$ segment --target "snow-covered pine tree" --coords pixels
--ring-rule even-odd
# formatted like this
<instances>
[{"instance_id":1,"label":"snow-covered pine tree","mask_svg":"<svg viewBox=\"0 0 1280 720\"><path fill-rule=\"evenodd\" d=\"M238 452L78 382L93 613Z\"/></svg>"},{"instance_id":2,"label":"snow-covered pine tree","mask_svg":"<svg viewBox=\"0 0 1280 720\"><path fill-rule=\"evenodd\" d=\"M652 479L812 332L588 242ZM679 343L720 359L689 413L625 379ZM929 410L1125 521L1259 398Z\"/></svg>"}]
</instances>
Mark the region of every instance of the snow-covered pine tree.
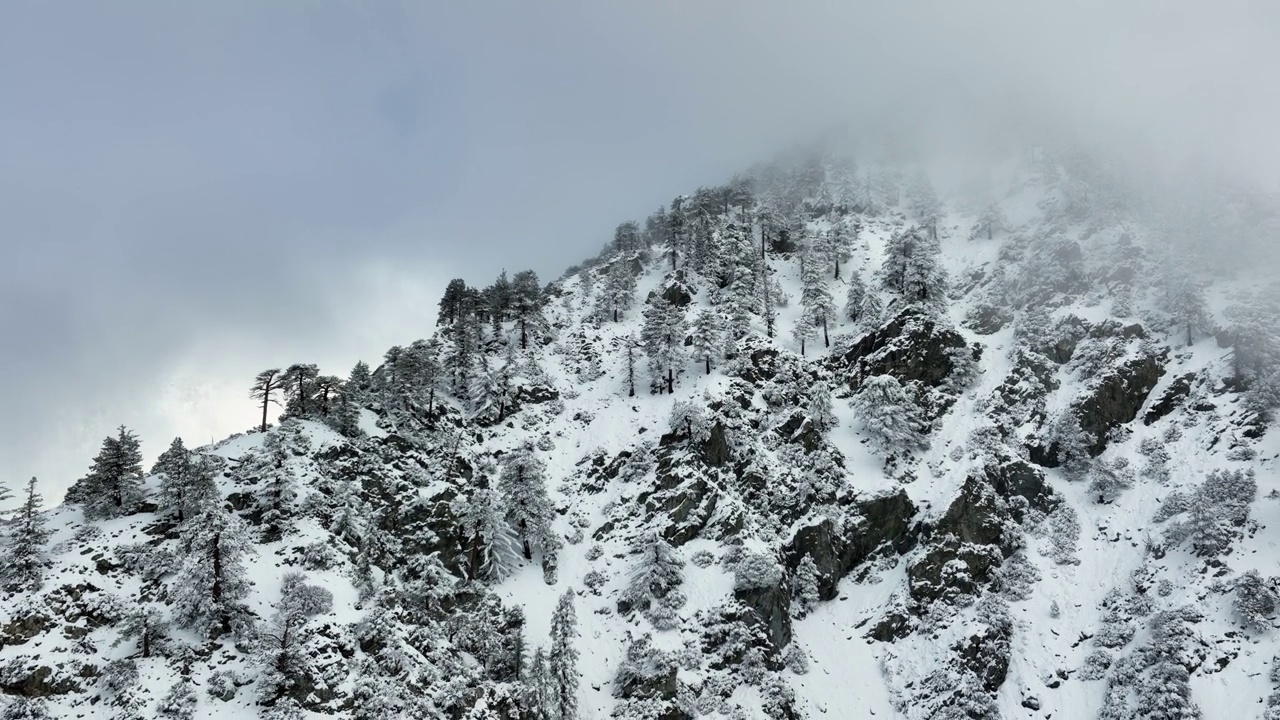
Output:
<instances>
[{"instance_id":1,"label":"snow-covered pine tree","mask_svg":"<svg viewBox=\"0 0 1280 720\"><path fill-rule=\"evenodd\" d=\"M550 649L547 656L548 672L551 678L554 694L553 706L557 720L578 720L578 701L579 673L577 668L579 653L575 646L575 641L578 635L573 589L569 588L561 597L553 614L551 624Z\"/></svg>"},{"instance_id":2,"label":"snow-covered pine tree","mask_svg":"<svg viewBox=\"0 0 1280 720\"><path fill-rule=\"evenodd\" d=\"M547 554L556 551L556 539L551 528L554 511L547 493L544 463L538 458L532 443L527 442L510 452L504 460L499 478L498 485L506 511L505 515L509 523L516 528L526 560L532 559L534 550Z\"/></svg>"},{"instance_id":3,"label":"snow-covered pine tree","mask_svg":"<svg viewBox=\"0 0 1280 720\"><path fill-rule=\"evenodd\" d=\"M125 616L117 642L128 640L135 640L138 654L145 659L163 653L170 630L169 622L165 619L165 615L157 606L143 603L133 609Z\"/></svg>"},{"instance_id":4,"label":"snow-covered pine tree","mask_svg":"<svg viewBox=\"0 0 1280 720\"><path fill-rule=\"evenodd\" d=\"M274 542L280 540L291 528L297 494L296 482L289 460L296 443L305 441L305 437L300 435L297 421L291 419L266 436L262 450L250 456L237 468L236 475L241 477L256 476L258 481L255 500L261 516L263 542Z\"/></svg>"},{"instance_id":5,"label":"snow-covered pine tree","mask_svg":"<svg viewBox=\"0 0 1280 720\"><path fill-rule=\"evenodd\" d=\"M1185 333L1186 345L1191 346L1194 342L1196 335L1212 333L1216 329L1206 302L1202 286L1193 275L1180 267L1174 266L1166 270L1162 279L1164 287L1162 299L1163 309L1171 315L1176 323Z\"/></svg>"},{"instance_id":6,"label":"snow-covered pine tree","mask_svg":"<svg viewBox=\"0 0 1280 720\"><path fill-rule=\"evenodd\" d=\"M4 573L7 587L17 591L30 592L39 589L43 582L43 557L45 546L50 536L45 516L41 510L42 496L36 491L37 479L33 477L28 481L22 504L11 519L4 565Z\"/></svg>"},{"instance_id":7,"label":"snow-covered pine tree","mask_svg":"<svg viewBox=\"0 0 1280 720\"><path fill-rule=\"evenodd\" d=\"M511 307L512 317L520 331L520 347L527 350L530 337L539 338L546 330L547 324L543 309L543 301L542 290L536 273L531 270L517 272L512 281L512 300Z\"/></svg>"},{"instance_id":8,"label":"snow-covered pine tree","mask_svg":"<svg viewBox=\"0 0 1280 720\"><path fill-rule=\"evenodd\" d=\"M825 346L830 347L829 332L829 324L834 321L836 313L835 307L824 268L832 253L829 246L829 240L821 236L810 239L802 256L802 281L801 304L803 308L801 323L810 323L815 327L821 327ZM803 355L803 337L800 341Z\"/></svg>"},{"instance_id":9,"label":"snow-covered pine tree","mask_svg":"<svg viewBox=\"0 0 1280 720\"><path fill-rule=\"evenodd\" d=\"M808 421L817 429L820 434L825 434L835 427L837 418L834 413L831 390L826 381L818 380L811 383L808 387L806 413Z\"/></svg>"},{"instance_id":10,"label":"snow-covered pine tree","mask_svg":"<svg viewBox=\"0 0 1280 720\"><path fill-rule=\"evenodd\" d=\"M461 527L470 535L466 549L469 567L468 578L487 578L499 582L514 572L520 564L521 542L515 529L507 519L505 506L498 494L490 488L480 486L469 495L455 500L452 507Z\"/></svg>"},{"instance_id":11,"label":"snow-covered pine tree","mask_svg":"<svg viewBox=\"0 0 1280 720\"><path fill-rule=\"evenodd\" d=\"M797 618L804 618L817 604L820 600L818 587L819 577L817 566L811 555L806 553L798 565L792 583L792 604L793 612Z\"/></svg>"},{"instance_id":12,"label":"snow-covered pine tree","mask_svg":"<svg viewBox=\"0 0 1280 720\"><path fill-rule=\"evenodd\" d=\"M680 371L684 359L683 342L687 331L683 309L672 304L661 294L655 294L649 301L644 312L644 323L641 336L648 357L652 389L660 393L664 390L669 394L674 392L675 377Z\"/></svg>"},{"instance_id":13,"label":"snow-covered pine tree","mask_svg":"<svg viewBox=\"0 0 1280 720\"><path fill-rule=\"evenodd\" d=\"M712 367L712 357L718 355L722 345L720 335L723 319L720 313L710 308L705 308L696 315L692 330L694 354L696 358L702 360L705 366L705 373L709 375Z\"/></svg>"},{"instance_id":14,"label":"snow-covered pine tree","mask_svg":"<svg viewBox=\"0 0 1280 720\"><path fill-rule=\"evenodd\" d=\"M155 708L155 717L164 720L194 720L196 709L198 705L198 700L190 678L179 678L160 699Z\"/></svg>"},{"instance_id":15,"label":"snow-covered pine tree","mask_svg":"<svg viewBox=\"0 0 1280 720\"><path fill-rule=\"evenodd\" d=\"M363 361L357 361L347 378L346 387L348 395L354 403L361 404L369 400L373 382L370 367Z\"/></svg>"},{"instance_id":16,"label":"snow-covered pine tree","mask_svg":"<svg viewBox=\"0 0 1280 720\"><path fill-rule=\"evenodd\" d=\"M993 239L995 233L1004 231L1007 221L1000 205L996 200L985 205L979 214L970 235L970 241L984 236L988 240Z\"/></svg>"},{"instance_id":17,"label":"snow-covered pine tree","mask_svg":"<svg viewBox=\"0 0 1280 720\"><path fill-rule=\"evenodd\" d=\"M937 241L930 238L916 226L893 234L888 242L885 256L880 273L880 281L883 288L895 293L908 305L937 306L945 302L946 274L941 264L940 251Z\"/></svg>"},{"instance_id":18,"label":"snow-covered pine tree","mask_svg":"<svg viewBox=\"0 0 1280 720\"><path fill-rule=\"evenodd\" d=\"M142 459L139 441L134 433L121 426L116 437L106 438L87 475L76 482L68 492L66 500L71 503L82 503L86 518L94 519L118 517L132 512L143 496L143 480Z\"/></svg>"},{"instance_id":19,"label":"snow-covered pine tree","mask_svg":"<svg viewBox=\"0 0 1280 720\"><path fill-rule=\"evenodd\" d=\"M682 583L684 562L673 547L658 532L647 532L633 544L633 550L640 555L631 571L628 586L622 594L619 604L629 610L647 610L652 603L667 597L671 590Z\"/></svg>"},{"instance_id":20,"label":"snow-covered pine tree","mask_svg":"<svg viewBox=\"0 0 1280 720\"><path fill-rule=\"evenodd\" d=\"M173 585L174 618L184 627L192 628L204 636L213 638L226 633L242 634L250 625L250 616L243 602L249 593L250 585L245 566L246 557L253 544L242 521L233 514L216 505L211 505L200 514L190 519L183 530L181 542L186 549L185 559Z\"/></svg>"},{"instance_id":21,"label":"snow-covered pine tree","mask_svg":"<svg viewBox=\"0 0 1280 720\"><path fill-rule=\"evenodd\" d=\"M152 469L152 474L161 476L157 505L160 511L173 514L180 524L185 518L184 512L188 504L186 493L195 471L193 455L185 446L182 440L179 436L173 440L169 448L159 456Z\"/></svg>"},{"instance_id":22,"label":"snow-covered pine tree","mask_svg":"<svg viewBox=\"0 0 1280 720\"><path fill-rule=\"evenodd\" d=\"M634 335L629 335L623 339L625 356L625 382L628 392L628 397L634 397L636 384L636 370L638 351L640 347L639 342Z\"/></svg>"},{"instance_id":23,"label":"snow-covered pine tree","mask_svg":"<svg viewBox=\"0 0 1280 720\"><path fill-rule=\"evenodd\" d=\"M618 322L631 307L634 301L636 279L630 267L630 262L626 256L618 256L611 264L605 279L601 300L604 309L613 322Z\"/></svg>"},{"instance_id":24,"label":"snow-covered pine tree","mask_svg":"<svg viewBox=\"0 0 1280 720\"><path fill-rule=\"evenodd\" d=\"M913 176L907 188L909 205L912 212L934 241L938 240L938 231L937 227L942 211L942 204L938 197L930 180L923 170L918 170Z\"/></svg>"},{"instance_id":25,"label":"snow-covered pine tree","mask_svg":"<svg viewBox=\"0 0 1280 720\"><path fill-rule=\"evenodd\" d=\"M285 379L280 368L272 368L260 372L255 378L254 384L250 387L250 398L261 402L262 412L260 431L265 432L267 428L268 407L272 403L280 404L275 397L278 391L283 388Z\"/></svg>"},{"instance_id":26,"label":"snow-covered pine tree","mask_svg":"<svg viewBox=\"0 0 1280 720\"><path fill-rule=\"evenodd\" d=\"M319 377L319 369L315 364L297 363L286 369L282 377L282 388L285 396L284 417L308 418L319 410L314 397L316 390L316 382Z\"/></svg>"},{"instance_id":27,"label":"snow-covered pine tree","mask_svg":"<svg viewBox=\"0 0 1280 720\"><path fill-rule=\"evenodd\" d=\"M853 407L864 430L879 449L886 454L899 450L909 450L921 447L925 442L924 432L925 425L919 408L900 382L892 375L877 375L865 379L853 401Z\"/></svg>"}]
</instances>

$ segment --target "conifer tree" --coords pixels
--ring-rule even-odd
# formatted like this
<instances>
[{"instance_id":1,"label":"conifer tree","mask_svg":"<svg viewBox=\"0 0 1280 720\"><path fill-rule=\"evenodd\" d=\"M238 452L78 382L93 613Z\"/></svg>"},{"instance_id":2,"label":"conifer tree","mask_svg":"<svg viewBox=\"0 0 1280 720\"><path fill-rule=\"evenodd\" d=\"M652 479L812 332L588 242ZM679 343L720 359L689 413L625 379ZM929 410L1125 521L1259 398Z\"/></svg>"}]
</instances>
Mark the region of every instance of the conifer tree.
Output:
<instances>
[{"instance_id":1,"label":"conifer tree","mask_svg":"<svg viewBox=\"0 0 1280 720\"><path fill-rule=\"evenodd\" d=\"M1200 284L1190 274L1179 268L1173 268L1165 274L1163 303L1165 311L1169 313L1184 331L1187 346L1191 346L1197 334L1213 332L1214 325Z\"/></svg>"},{"instance_id":2,"label":"conifer tree","mask_svg":"<svg viewBox=\"0 0 1280 720\"><path fill-rule=\"evenodd\" d=\"M623 314L630 308L634 300L636 282L628 263L624 258L620 257L613 261L605 278L602 300L607 314L611 317L613 322L618 322Z\"/></svg>"},{"instance_id":3,"label":"conifer tree","mask_svg":"<svg viewBox=\"0 0 1280 720\"><path fill-rule=\"evenodd\" d=\"M641 336L648 356L652 387L660 392L664 389L669 394L674 392L674 379L683 361L683 342L686 332L684 310L673 305L660 294L654 294L644 312L645 321Z\"/></svg>"},{"instance_id":4,"label":"conifer tree","mask_svg":"<svg viewBox=\"0 0 1280 720\"><path fill-rule=\"evenodd\" d=\"M129 640L136 640L138 653L144 658L149 658L161 651L170 629L163 612L154 606L140 605L129 612L122 625L118 641Z\"/></svg>"},{"instance_id":5,"label":"conifer tree","mask_svg":"<svg viewBox=\"0 0 1280 720\"><path fill-rule=\"evenodd\" d=\"M639 343L633 334L624 339L625 357L625 370L626 384L628 391L628 397L635 397L637 351L639 347Z\"/></svg>"},{"instance_id":6,"label":"conifer tree","mask_svg":"<svg viewBox=\"0 0 1280 720\"><path fill-rule=\"evenodd\" d=\"M285 416L305 418L319 411L318 405L315 401L316 385L320 376L318 367L314 364L299 363L290 366L284 373L282 379L282 386L286 400L285 405Z\"/></svg>"},{"instance_id":7,"label":"conifer tree","mask_svg":"<svg viewBox=\"0 0 1280 720\"><path fill-rule=\"evenodd\" d=\"M532 559L535 549L545 553L554 550L554 538L550 527L555 512L546 491L545 465L536 455L532 443L527 442L508 454L504 462L499 479L499 490L503 496L507 519L517 530L525 559Z\"/></svg>"},{"instance_id":8,"label":"conifer tree","mask_svg":"<svg viewBox=\"0 0 1280 720\"><path fill-rule=\"evenodd\" d=\"M578 635L573 591L571 587L561 597L553 615L551 625L551 646L546 659L553 686L555 718L563 720L578 720L578 701L579 673L577 667L579 654L573 643Z\"/></svg>"},{"instance_id":9,"label":"conifer tree","mask_svg":"<svg viewBox=\"0 0 1280 720\"><path fill-rule=\"evenodd\" d=\"M720 332L722 321L720 314L708 308L700 311L696 317L692 330L695 356L704 362L706 375L711 373L712 358L721 347Z\"/></svg>"},{"instance_id":10,"label":"conifer tree","mask_svg":"<svg viewBox=\"0 0 1280 720\"><path fill-rule=\"evenodd\" d=\"M849 286L846 294L845 315L860 329L865 331L877 327L882 319L883 307L876 292L868 288L862 278L860 273L853 271L850 275Z\"/></svg>"},{"instance_id":11,"label":"conifer tree","mask_svg":"<svg viewBox=\"0 0 1280 720\"><path fill-rule=\"evenodd\" d=\"M373 382L369 366L363 361L357 361L350 373L346 382L346 392L354 403L363 403L368 401Z\"/></svg>"},{"instance_id":12,"label":"conifer tree","mask_svg":"<svg viewBox=\"0 0 1280 720\"><path fill-rule=\"evenodd\" d=\"M159 456L152 469L152 474L160 476L158 504L161 511L172 513L180 524L185 519L184 512L187 506L185 495L195 470L192 453L186 448L181 438L176 436L168 449Z\"/></svg>"},{"instance_id":13,"label":"conifer tree","mask_svg":"<svg viewBox=\"0 0 1280 720\"><path fill-rule=\"evenodd\" d=\"M978 217L969 239L975 239L984 235L988 241L994 238L994 233L1003 231L1008 223L998 202L992 201L983 208Z\"/></svg>"},{"instance_id":14,"label":"conifer tree","mask_svg":"<svg viewBox=\"0 0 1280 720\"><path fill-rule=\"evenodd\" d=\"M512 315L520 331L520 347L527 350L529 337L539 335L545 330L546 320L543 314L543 304L542 291L536 274L529 269L515 274L512 285Z\"/></svg>"},{"instance_id":15,"label":"conifer tree","mask_svg":"<svg viewBox=\"0 0 1280 720\"><path fill-rule=\"evenodd\" d=\"M758 262L758 273L759 281L757 285L760 296L759 308L766 330L766 336L771 340L774 336L775 322L776 318L775 303L771 287L770 272L767 261L762 255Z\"/></svg>"},{"instance_id":16,"label":"conifer tree","mask_svg":"<svg viewBox=\"0 0 1280 720\"><path fill-rule=\"evenodd\" d=\"M193 720L198 703L198 699L190 680L186 678L181 678L173 684L157 704L155 712L157 718L164 720Z\"/></svg>"},{"instance_id":17,"label":"conifer tree","mask_svg":"<svg viewBox=\"0 0 1280 720\"><path fill-rule=\"evenodd\" d=\"M288 421L267 436L261 451L248 458L237 470L237 474L243 476L257 476L257 505L261 513L263 543L279 541L292 525L293 506L297 496L296 483L288 461L294 445L305 440L298 432L296 421Z\"/></svg>"},{"instance_id":18,"label":"conifer tree","mask_svg":"<svg viewBox=\"0 0 1280 720\"><path fill-rule=\"evenodd\" d=\"M919 409L898 380L890 375L875 375L864 380L853 402L853 406L858 415L864 430L883 453L889 453L901 449L911 449L921 446L924 440L924 425Z\"/></svg>"},{"instance_id":19,"label":"conifer tree","mask_svg":"<svg viewBox=\"0 0 1280 720\"><path fill-rule=\"evenodd\" d=\"M945 300L946 276L941 264L939 247L936 241L921 233L918 228L913 227L907 230L896 233L890 238L880 276L882 287L897 294L908 304L939 305Z\"/></svg>"},{"instance_id":20,"label":"conifer tree","mask_svg":"<svg viewBox=\"0 0 1280 720\"><path fill-rule=\"evenodd\" d=\"M439 303L439 311L437 319L437 326L445 333L449 333L465 314L464 301L469 294L467 285L463 279L455 278L449 282Z\"/></svg>"},{"instance_id":21,"label":"conifer tree","mask_svg":"<svg viewBox=\"0 0 1280 720\"><path fill-rule=\"evenodd\" d=\"M453 511L458 518L459 526L469 534L466 549L469 564L468 577L473 578L486 578L499 581L509 576L518 568L521 551L521 543L516 531L506 517L506 508L498 494L489 488L482 487L475 490L469 496L457 499L453 505Z\"/></svg>"},{"instance_id":22,"label":"conifer tree","mask_svg":"<svg viewBox=\"0 0 1280 720\"><path fill-rule=\"evenodd\" d=\"M803 309L801 323L809 323L816 327L821 327L825 346L830 347L828 326L835 318L835 306L828 286L823 262L830 254L820 241L814 240L807 245L802 261L802 289L801 302ZM803 338L800 338L803 355Z\"/></svg>"},{"instance_id":23,"label":"conifer tree","mask_svg":"<svg viewBox=\"0 0 1280 720\"><path fill-rule=\"evenodd\" d=\"M673 547L658 532L649 532L640 537L633 547L641 555L631 572L627 589L623 593L620 605L635 610L647 610L652 602L664 600L674 588L682 583L684 562Z\"/></svg>"},{"instance_id":24,"label":"conifer tree","mask_svg":"<svg viewBox=\"0 0 1280 720\"><path fill-rule=\"evenodd\" d=\"M76 482L68 492L67 502L82 503L86 517L91 519L119 517L132 511L143 496L143 474L139 441L134 433L121 426L116 437L106 437L99 453L95 458L88 475Z\"/></svg>"},{"instance_id":25,"label":"conifer tree","mask_svg":"<svg viewBox=\"0 0 1280 720\"><path fill-rule=\"evenodd\" d=\"M11 521L5 565L5 573L8 586L19 591L33 591L39 589L43 581L43 553L50 536L46 519L41 510L42 498L36 491L36 478L32 477L28 483L22 504Z\"/></svg>"},{"instance_id":26,"label":"conifer tree","mask_svg":"<svg viewBox=\"0 0 1280 720\"><path fill-rule=\"evenodd\" d=\"M810 554L806 553L798 565L795 573L792 590L794 611L797 618L803 618L815 608L820 599L818 586L819 578L818 570L815 562Z\"/></svg>"},{"instance_id":27,"label":"conifer tree","mask_svg":"<svg viewBox=\"0 0 1280 720\"><path fill-rule=\"evenodd\" d=\"M277 392L282 389L285 379L280 368L273 368L259 372L250 390L250 397L261 402L262 414L260 432L265 432L267 427L268 405L273 402L279 403L274 397Z\"/></svg>"},{"instance_id":28,"label":"conifer tree","mask_svg":"<svg viewBox=\"0 0 1280 720\"><path fill-rule=\"evenodd\" d=\"M243 604L251 585L246 572L245 562L248 550L253 544L242 521L218 505L211 505L189 521L183 531L181 541L186 550L185 559L173 585L174 614L179 624L211 638L230 632L240 633L247 629L249 622L248 610Z\"/></svg>"},{"instance_id":29,"label":"conifer tree","mask_svg":"<svg viewBox=\"0 0 1280 720\"><path fill-rule=\"evenodd\" d=\"M915 173L908 187L908 201L912 211L921 224L928 232L930 239L936 241L938 237L937 226L941 213L942 205L938 198L931 182L922 169Z\"/></svg>"}]
</instances>

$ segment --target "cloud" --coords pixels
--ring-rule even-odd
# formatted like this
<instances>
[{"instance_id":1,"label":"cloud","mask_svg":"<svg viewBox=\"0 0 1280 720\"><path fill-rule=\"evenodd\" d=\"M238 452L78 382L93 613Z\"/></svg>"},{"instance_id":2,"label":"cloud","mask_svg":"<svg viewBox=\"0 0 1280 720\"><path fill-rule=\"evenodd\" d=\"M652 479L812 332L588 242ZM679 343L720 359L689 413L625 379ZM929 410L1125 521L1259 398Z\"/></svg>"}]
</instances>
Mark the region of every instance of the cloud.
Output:
<instances>
[{"instance_id":1,"label":"cloud","mask_svg":"<svg viewBox=\"0 0 1280 720\"><path fill-rule=\"evenodd\" d=\"M502 269L534 268L546 278L599 249L619 221L642 216L677 193L717 181L817 129L848 121L870 138L886 132L955 151L1063 137L1107 148L1158 168L1193 159L1254 180L1277 182L1280 148L1271 131L1280 100L1271 88L1280 53L1268 35L1280 16L1275 5L1243 2L1036 3L984 0L972 2L662 1L629 6L573 0L543 2L262 4L261 2L83 4L73 12L39 3L0 8L0 236L6 262L0 264L0 469L14 485L31 472L62 488L86 466L100 438L121 422L138 427L149 448L160 448L177 432L216 435L248 426L253 414L238 415L244 380L260 367L308 359L344 372L357 353L372 361L389 345L429 333L436 290L452 274L482 283Z\"/></svg>"}]
</instances>

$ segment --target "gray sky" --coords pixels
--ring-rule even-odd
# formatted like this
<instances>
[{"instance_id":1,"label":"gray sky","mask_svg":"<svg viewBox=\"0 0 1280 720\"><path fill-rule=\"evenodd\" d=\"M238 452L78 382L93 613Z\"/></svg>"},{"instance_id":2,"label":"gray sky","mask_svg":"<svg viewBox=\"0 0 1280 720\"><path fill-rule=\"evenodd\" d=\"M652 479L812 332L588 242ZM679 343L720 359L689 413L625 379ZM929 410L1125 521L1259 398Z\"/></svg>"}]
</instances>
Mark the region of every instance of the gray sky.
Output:
<instances>
[{"instance_id":1,"label":"gray sky","mask_svg":"<svg viewBox=\"0 0 1280 720\"><path fill-rule=\"evenodd\" d=\"M149 459L179 433L194 445L249 427L256 415L243 389L258 369L306 360L343 375L358 358L375 361L388 346L429 334L439 293L450 276L486 283L501 269L535 268L546 280L597 250L621 219L640 218L676 193L712 183L833 121L879 122L959 148L1049 131L1088 138L1145 158L1204 159L1273 183L1280 160L1276 139L1277 5L1245 2L775 2L768 0L621 3L579 2L185 2L50 3L18 1L0 7L0 479L13 486L35 473L53 499L85 470L101 439L121 422L140 431Z\"/></svg>"}]
</instances>

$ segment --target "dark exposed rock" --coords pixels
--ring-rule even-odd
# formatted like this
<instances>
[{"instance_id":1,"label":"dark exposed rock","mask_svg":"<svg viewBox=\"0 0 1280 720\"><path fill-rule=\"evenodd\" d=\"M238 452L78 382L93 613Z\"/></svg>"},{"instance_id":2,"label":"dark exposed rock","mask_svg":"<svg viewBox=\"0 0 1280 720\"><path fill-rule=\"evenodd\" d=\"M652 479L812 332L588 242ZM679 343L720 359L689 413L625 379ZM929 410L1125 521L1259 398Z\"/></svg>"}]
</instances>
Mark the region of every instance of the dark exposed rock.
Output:
<instances>
[{"instance_id":1,"label":"dark exposed rock","mask_svg":"<svg viewBox=\"0 0 1280 720\"><path fill-rule=\"evenodd\" d=\"M932 319L912 311L906 311L876 330L863 335L845 352L828 360L827 365L837 377L844 377L850 389L856 391L867 377L888 374L903 382L916 381L928 387L939 387L952 373L954 366L950 352L967 347L963 337L954 330L940 325Z\"/></svg>"},{"instance_id":2,"label":"dark exposed rock","mask_svg":"<svg viewBox=\"0 0 1280 720\"><path fill-rule=\"evenodd\" d=\"M881 547L887 547L897 553L905 552L913 546L915 537L910 524L917 510L903 490L852 503L855 519L846 521L840 528L831 517L800 528L785 549L786 564L794 571L805 555L811 556L817 566L819 598L829 600L836 596L839 581L852 570L864 562Z\"/></svg>"},{"instance_id":3,"label":"dark exposed rock","mask_svg":"<svg viewBox=\"0 0 1280 720\"><path fill-rule=\"evenodd\" d=\"M979 335L989 335L998 332L1013 321L1013 314L1007 307L1000 305L983 304L975 308L970 314L965 325Z\"/></svg>"},{"instance_id":4,"label":"dark exposed rock","mask_svg":"<svg viewBox=\"0 0 1280 720\"><path fill-rule=\"evenodd\" d=\"M1165 354L1145 356L1128 361L1114 369L1099 381L1088 395L1073 403L1071 411L1078 418L1080 429L1093 439L1085 449L1090 457L1097 457L1105 451L1110 440L1111 431L1134 420L1164 373ZM1058 467L1061 463L1057 443L1047 447L1035 446L1028 448L1031 461L1043 467Z\"/></svg>"},{"instance_id":5,"label":"dark exposed rock","mask_svg":"<svg viewBox=\"0 0 1280 720\"><path fill-rule=\"evenodd\" d=\"M967 642L956 648L961 663L981 680L984 689L992 693L997 692L1006 680L1010 663L1010 652L1011 626L996 626L986 625L983 631L968 638Z\"/></svg>"},{"instance_id":6,"label":"dark exposed rock","mask_svg":"<svg viewBox=\"0 0 1280 720\"><path fill-rule=\"evenodd\" d=\"M984 468L985 479L1001 497L1010 498L1015 496L1025 498L1031 507L1046 513L1057 507L1061 500L1046 482L1044 473L1038 468L1022 460L1013 460L1000 464L992 464Z\"/></svg>"},{"instance_id":7,"label":"dark exposed rock","mask_svg":"<svg viewBox=\"0 0 1280 720\"><path fill-rule=\"evenodd\" d=\"M44 615L36 613L17 618L0 627L0 647L24 644L36 636L44 632L52 626L52 619Z\"/></svg>"},{"instance_id":8,"label":"dark exposed rock","mask_svg":"<svg viewBox=\"0 0 1280 720\"><path fill-rule=\"evenodd\" d=\"M984 545L1001 545L1004 539L1004 520L998 496L992 486L973 477L965 479L959 494L935 527L935 536L953 535L964 543Z\"/></svg>"},{"instance_id":9,"label":"dark exposed rock","mask_svg":"<svg viewBox=\"0 0 1280 720\"><path fill-rule=\"evenodd\" d=\"M784 575L780 573L776 584L763 588L735 589L734 598L752 611L763 627L769 640L773 647L780 650L786 647L791 641L791 620L790 595Z\"/></svg>"},{"instance_id":10,"label":"dark exposed rock","mask_svg":"<svg viewBox=\"0 0 1280 720\"><path fill-rule=\"evenodd\" d=\"M1074 410L1079 418L1081 429L1096 439L1088 449L1090 457L1097 457L1106 449L1110 431L1135 419L1150 393L1165 372L1163 355L1148 355L1127 362L1102 379L1088 397L1074 406Z\"/></svg>"},{"instance_id":11,"label":"dark exposed rock","mask_svg":"<svg viewBox=\"0 0 1280 720\"><path fill-rule=\"evenodd\" d=\"M999 567L1003 559L1001 551L993 546L964 543L953 537L948 537L939 542L908 568L908 591L917 601L954 600L957 595L973 595L992 579L995 569Z\"/></svg>"},{"instance_id":12,"label":"dark exposed rock","mask_svg":"<svg viewBox=\"0 0 1280 720\"><path fill-rule=\"evenodd\" d=\"M80 691L81 687L74 677L64 673L56 673L54 668L48 665L20 668L11 664L5 670L3 682L0 682L0 690L5 694L33 698L40 698L66 694Z\"/></svg>"},{"instance_id":13,"label":"dark exposed rock","mask_svg":"<svg viewBox=\"0 0 1280 720\"><path fill-rule=\"evenodd\" d=\"M1143 421L1145 425L1149 425L1158 420L1168 415L1180 406L1190 394L1195 377L1195 373L1188 373L1173 380L1170 385L1161 396L1159 400L1152 404L1144 415Z\"/></svg>"}]
</instances>

